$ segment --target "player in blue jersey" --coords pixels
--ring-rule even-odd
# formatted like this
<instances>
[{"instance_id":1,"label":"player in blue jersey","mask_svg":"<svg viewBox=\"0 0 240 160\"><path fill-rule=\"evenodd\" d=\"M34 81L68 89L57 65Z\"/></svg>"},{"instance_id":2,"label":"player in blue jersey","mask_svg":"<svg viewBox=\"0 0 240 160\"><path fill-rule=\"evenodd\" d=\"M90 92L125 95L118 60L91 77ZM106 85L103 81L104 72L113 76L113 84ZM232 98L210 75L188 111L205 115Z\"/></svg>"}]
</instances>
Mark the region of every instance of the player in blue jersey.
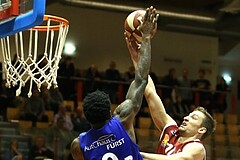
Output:
<instances>
[{"instance_id":1,"label":"player in blue jersey","mask_svg":"<svg viewBox=\"0 0 240 160\"><path fill-rule=\"evenodd\" d=\"M136 142L133 123L136 115L141 107L144 91L148 81L148 76L150 68L151 58L151 40L152 36L151 33L155 27L158 19L158 15L155 8L151 7L146 9L144 19L139 28L142 33L142 41L139 50L139 54L138 58L135 62L135 78L129 88L125 101L120 104L115 110L113 117L111 114L111 103L108 95L101 91L96 91L87 95L83 101L83 110L87 120L91 123L92 129L86 132L82 133L78 137L73 140L71 147L71 153L74 160L79 160L83 159L90 160L106 160L111 159L118 160L142 160L138 147L135 143ZM126 40L128 45L130 51L132 48L130 40ZM132 59L135 56L131 55Z\"/></svg>"}]
</instances>

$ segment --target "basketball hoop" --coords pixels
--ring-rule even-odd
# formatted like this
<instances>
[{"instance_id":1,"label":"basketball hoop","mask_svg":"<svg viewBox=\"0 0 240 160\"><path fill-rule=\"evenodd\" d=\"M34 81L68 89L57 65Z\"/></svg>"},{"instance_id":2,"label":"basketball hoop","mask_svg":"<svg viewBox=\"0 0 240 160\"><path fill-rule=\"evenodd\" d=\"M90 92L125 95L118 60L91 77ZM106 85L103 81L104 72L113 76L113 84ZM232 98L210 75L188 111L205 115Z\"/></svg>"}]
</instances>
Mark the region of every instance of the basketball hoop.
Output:
<instances>
[{"instance_id":1,"label":"basketball hoop","mask_svg":"<svg viewBox=\"0 0 240 160\"><path fill-rule=\"evenodd\" d=\"M13 87L18 85L18 89L16 91L16 96L21 95L21 90L29 81L29 86L28 97L31 97L33 84L35 83L40 92L41 84L46 84L49 90L52 85L57 88L57 72L66 37L68 32L69 23L66 19L55 16L45 15L42 25L36 26L33 28L14 34L14 36L9 36L1 38L1 47L3 55L4 64L4 68L6 71L6 84L8 88ZM15 55L15 59L11 59L13 55Z\"/></svg>"}]
</instances>

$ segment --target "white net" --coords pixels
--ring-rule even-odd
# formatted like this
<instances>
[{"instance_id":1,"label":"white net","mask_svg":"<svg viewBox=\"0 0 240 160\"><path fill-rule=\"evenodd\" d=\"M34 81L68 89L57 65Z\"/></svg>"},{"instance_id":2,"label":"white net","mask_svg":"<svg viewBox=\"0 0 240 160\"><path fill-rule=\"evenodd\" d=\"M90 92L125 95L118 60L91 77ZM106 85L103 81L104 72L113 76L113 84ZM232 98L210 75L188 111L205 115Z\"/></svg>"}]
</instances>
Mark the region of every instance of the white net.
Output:
<instances>
[{"instance_id":1,"label":"white net","mask_svg":"<svg viewBox=\"0 0 240 160\"><path fill-rule=\"evenodd\" d=\"M23 87L28 83L29 87L28 92L28 97L31 97L32 93L32 88L35 82L39 92L42 84L46 84L48 89L52 86L57 87L57 73L58 67L63 49L69 26L68 21L62 18L54 16L47 16L47 15L43 18L46 20L43 25L35 27L26 31L20 32L12 36L8 36L1 39L1 47L3 55L4 66L6 77L6 83L7 87L17 87L16 94L17 96L21 94L22 87Z\"/></svg>"}]
</instances>

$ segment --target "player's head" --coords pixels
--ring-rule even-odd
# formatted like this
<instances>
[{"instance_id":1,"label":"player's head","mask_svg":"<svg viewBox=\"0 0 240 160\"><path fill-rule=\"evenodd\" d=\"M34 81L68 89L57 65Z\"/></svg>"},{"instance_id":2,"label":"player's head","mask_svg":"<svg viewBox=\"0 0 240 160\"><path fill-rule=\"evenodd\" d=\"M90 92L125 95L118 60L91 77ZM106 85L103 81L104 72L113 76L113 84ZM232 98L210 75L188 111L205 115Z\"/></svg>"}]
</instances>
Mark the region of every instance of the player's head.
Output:
<instances>
[{"instance_id":1,"label":"player's head","mask_svg":"<svg viewBox=\"0 0 240 160\"><path fill-rule=\"evenodd\" d=\"M184 121L182 123L179 128L179 130L182 135L189 136L194 136L198 138L203 139L210 135L215 129L216 123L212 116L208 113L206 109L202 107L197 107L196 109L187 116L184 117Z\"/></svg>"},{"instance_id":2,"label":"player's head","mask_svg":"<svg viewBox=\"0 0 240 160\"><path fill-rule=\"evenodd\" d=\"M216 122L212 116L211 117L210 113L208 113L206 109L202 107L198 107L194 110L197 111L198 111L204 114L205 116L205 117L202 122L201 126L206 128L206 131L201 138L202 139L204 139L214 132L216 128Z\"/></svg>"},{"instance_id":3,"label":"player's head","mask_svg":"<svg viewBox=\"0 0 240 160\"><path fill-rule=\"evenodd\" d=\"M18 143L17 139L11 139L10 143L10 147L9 145L10 149L14 147L14 148L18 148Z\"/></svg>"},{"instance_id":4,"label":"player's head","mask_svg":"<svg viewBox=\"0 0 240 160\"><path fill-rule=\"evenodd\" d=\"M83 103L83 109L86 119L92 124L97 124L102 123L111 118L111 104L109 96L105 93L101 91L97 90L97 91L90 93L84 98Z\"/></svg>"},{"instance_id":5,"label":"player's head","mask_svg":"<svg viewBox=\"0 0 240 160\"><path fill-rule=\"evenodd\" d=\"M204 77L206 73L204 69L200 69L198 72L199 77L202 78Z\"/></svg>"},{"instance_id":6,"label":"player's head","mask_svg":"<svg viewBox=\"0 0 240 160\"><path fill-rule=\"evenodd\" d=\"M35 137L35 145L39 148L40 148L44 146L45 146L45 139L43 135L39 135Z\"/></svg>"}]
</instances>

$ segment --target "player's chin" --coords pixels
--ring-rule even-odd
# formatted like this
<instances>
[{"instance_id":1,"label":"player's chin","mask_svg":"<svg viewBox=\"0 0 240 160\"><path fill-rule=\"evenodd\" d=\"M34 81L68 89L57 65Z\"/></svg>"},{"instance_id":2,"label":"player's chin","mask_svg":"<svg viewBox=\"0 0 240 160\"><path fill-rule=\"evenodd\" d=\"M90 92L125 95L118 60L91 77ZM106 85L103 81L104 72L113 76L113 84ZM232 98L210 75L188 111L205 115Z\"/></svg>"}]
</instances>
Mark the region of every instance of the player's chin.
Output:
<instances>
[{"instance_id":1,"label":"player's chin","mask_svg":"<svg viewBox=\"0 0 240 160\"><path fill-rule=\"evenodd\" d=\"M181 131L179 132L184 131L185 131L185 127L182 125L180 125L178 129L178 131Z\"/></svg>"}]
</instances>

